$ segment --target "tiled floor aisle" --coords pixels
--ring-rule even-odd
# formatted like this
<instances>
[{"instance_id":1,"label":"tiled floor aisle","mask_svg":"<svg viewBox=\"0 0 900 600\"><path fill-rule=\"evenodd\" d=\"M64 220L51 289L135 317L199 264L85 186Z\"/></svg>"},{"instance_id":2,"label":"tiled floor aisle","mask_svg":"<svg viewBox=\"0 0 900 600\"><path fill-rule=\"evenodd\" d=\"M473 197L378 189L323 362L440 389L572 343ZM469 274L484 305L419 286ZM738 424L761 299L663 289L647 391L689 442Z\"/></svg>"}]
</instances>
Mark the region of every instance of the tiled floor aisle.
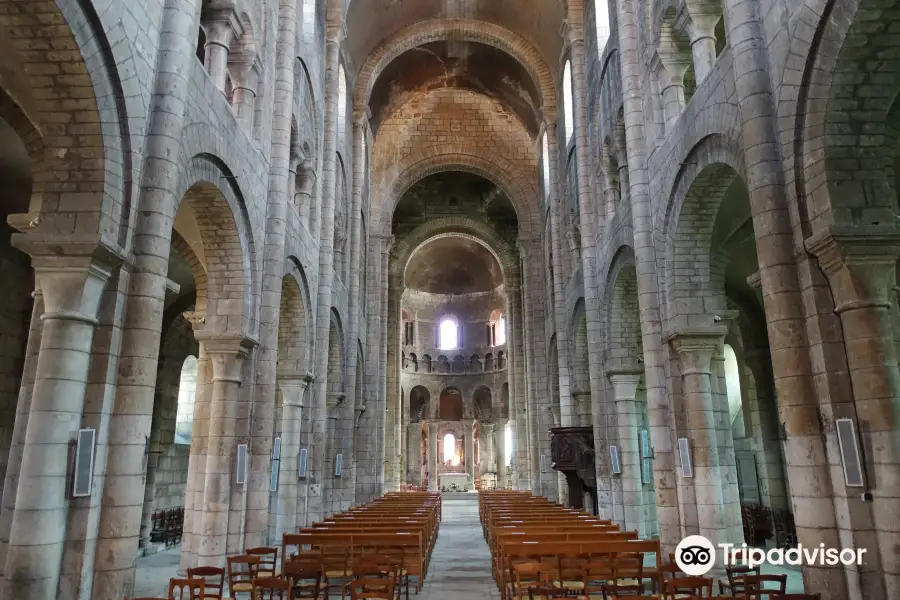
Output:
<instances>
[{"instance_id":1,"label":"tiled floor aisle","mask_svg":"<svg viewBox=\"0 0 900 600\"><path fill-rule=\"evenodd\" d=\"M423 590L418 598L422 600L478 600L499 598L499 593L491 575L491 556L483 537L478 515L477 495L473 493L443 494L442 518L437 542L434 550Z\"/></svg>"}]
</instances>

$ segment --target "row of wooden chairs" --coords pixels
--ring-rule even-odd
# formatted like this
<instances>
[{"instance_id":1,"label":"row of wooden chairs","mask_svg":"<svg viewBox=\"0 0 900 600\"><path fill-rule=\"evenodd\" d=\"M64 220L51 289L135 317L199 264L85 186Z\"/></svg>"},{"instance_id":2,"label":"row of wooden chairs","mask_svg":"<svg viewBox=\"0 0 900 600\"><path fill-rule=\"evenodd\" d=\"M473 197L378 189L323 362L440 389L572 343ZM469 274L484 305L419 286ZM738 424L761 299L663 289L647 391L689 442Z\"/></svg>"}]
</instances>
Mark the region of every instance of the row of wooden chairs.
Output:
<instances>
[{"instance_id":1,"label":"row of wooden chairs","mask_svg":"<svg viewBox=\"0 0 900 600\"><path fill-rule=\"evenodd\" d=\"M640 596L666 600L692 598L743 598L747 600L816 600L816 595L786 595L787 575L769 575L736 563L726 569L727 578L717 582L710 578L689 577L680 570L671 554L667 563L663 563L658 540L638 540L635 532L622 532L616 525L579 511L564 507L526 492L497 491L479 493L479 512L485 536L493 557L493 572L503 599L574 597L592 600ZM716 582L720 596L713 596ZM644 559L652 556L652 567Z\"/></svg>"},{"instance_id":2,"label":"row of wooden chairs","mask_svg":"<svg viewBox=\"0 0 900 600\"><path fill-rule=\"evenodd\" d=\"M184 517L184 507L155 511L151 514L151 524L150 541L154 543L161 543L168 547L176 545L181 542L183 533Z\"/></svg>"}]
</instances>

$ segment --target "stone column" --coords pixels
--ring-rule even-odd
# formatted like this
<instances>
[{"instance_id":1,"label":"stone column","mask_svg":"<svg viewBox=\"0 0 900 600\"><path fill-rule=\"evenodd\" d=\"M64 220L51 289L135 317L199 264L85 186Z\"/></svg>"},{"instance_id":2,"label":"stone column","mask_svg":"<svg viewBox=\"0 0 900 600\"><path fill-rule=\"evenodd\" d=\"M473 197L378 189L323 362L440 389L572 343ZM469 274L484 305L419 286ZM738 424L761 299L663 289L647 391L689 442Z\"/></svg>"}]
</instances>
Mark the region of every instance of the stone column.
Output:
<instances>
[{"instance_id":1,"label":"stone column","mask_svg":"<svg viewBox=\"0 0 900 600\"><path fill-rule=\"evenodd\" d=\"M334 260L333 249L336 182L336 163L340 50L343 28L343 0L330 0L326 12L326 28L323 70L325 78L324 99L323 175L320 208L320 217L317 221L319 236L319 280L316 301L314 372L317 378L313 384L310 411L311 427L311 446L307 494L307 513L306 522L316 522L324 516L324 508L322 494L323 482L329 475L326 471L327 433L326 426L327 415L328 373L331 316L334 284Z\"/></svg>"},{"instance_id":2,"label":"stone column","mask_svg":"<svg viewBox=\"0 0 900 600\"><path fill-rule=\"evenodd\" d=\"M349 466L346 450L347 436L345 412L346 394L342 392L329 392L327 396L327 412L328 424L326 428L328 435L326 446L328 450L325 459L325 468L323 480L323 495L324 515L333 515L342 511L344 497L343 480L349 476L345 474L345 468ZM336 454L342 454L342 470L341 477L335 477Z\"/></svg>"},{"instance_id":3,"label":"stone column","mask_svg":"<svg viewBox=\"0 0 900 600\"><path fill-rule=\"evenodd\" d=\"M634 2L616 2L619 57L624 103L625 135L628 161L630 198L641 327L650 432L654 454L654 482L660 538L664 555L672 552L683 537L676 479L672 434L673 424L668 395L665 359L660 332L662 325L659 303L659 277L657 268L655 215L652 211L647 160L648 146L644 127L645 123L643 83L646 71L640 56L639 35Z\"/></svg>"},{"instance_id":4,"label":"stone column","mask_svg":"<svg viewBox=\"0 0 900 600\"><path fill-rule=\"evenodd\" d=\"M348 287L348 344L344 388L349 396L348 406L352 412L352 421L349 429L350 445L348 456L350 463L349 478L343 483L345 508L360 502L356 492L360 471L370 471L370 467L360 464L370 458L363 453L361 435L367 435L368 431L359 429L357 425L361 416L366 409L364 397L357 397L363 393L357 386L357 382L363 380L356 372L363 367L358 344L360 326L367 290L362 289L365 264L362 213L363 191L365 177L367 124L368 110L362 116L354 115L352 134L353 162L352 167L350 217L351 224Z\"/></svg>"},{"instance_id":5,"label":"stone column","mask_svg":"<svg viewBox=\"0 0 900 600\"><path fill-rule=\"evenodd\" d=\"M282 396L281 433L281 449L277 495L277 507L278 513L275 531L275 542L282 539L284 533L295 531L299 525L298 520L298 463L302 431L302 414L304 403L304 395L312 379L311 375L301 376L294 374L279 376L278 383Z\"/></svg>"},{"instance_id":6,"label":"stone column","mask_svg":"<svg viewBox=\"0 0 900 600\"><path fill-rule=\"evenodd\" d=\"M637 531L641 538L646 538L648 534L643 508L643 489L641 477L641 461L639 443L638 415L635 398L637 389L643 374L643 369L639 367L606 370L612 384L617 418L617 440L622 473L620 477L624 512L623 530Z\"/></svg>"},{"instance_id":7,"label":"stone column","mask_svg":"<svg viewBox=\"0 0 900 600\"><path fill-rule=\"evenodd\" d=\"M497 467L496 458L494 452L494 423L490 422L482 422L481 426L483 433L480 437L479 442L482 456L484 457L482 464L484 465L483 470L484 473L496 473Z\"/></svg>"},{"instance_id":8,"label":"stone column","mask_svg":"<svg viewBox=\"0 0 900 600\"><path fill-rule=\"evenodd\" d=\"M592 400L590 391L577 390L572 392L573 399L577 414L577 425L583 427L589 427L593 425Z\"/></svg>"},{"instance_id":9,"label":"stone column","mask_svg":"<svg viewBox=\"0 0 900 600\"><path fill-rule=\"evenodd\" d=\"M661 91L666 129L666 131L670 131L677 121L685 106L685 98L683 77L688 65L686 62L676 61L665 61L664 59L663 63L667 80L663 82Z\"/></svg>"},{"instance_id":10,"label":"stone column","mask_svg":"<svg viewBox=\"0 0 900 600\"><path fill-rule=\"evenodd\" d=\"M624 148L619 158L618 173L620 188L619 196L623 202L628 202L628 192L629 186L628 171L627 156L625 156ZM612 216L608 217L611 221Z\"/></svg>"},{"instance_id":11,"label":"stone column","mask_svg":"<svg viewBox=\"0 0 900 600\"><path fill-rule=\"evenodd\" d=\"M40 348L42 325L41 316L44 310L43 297L38 287L32 295L34 299L30 323L29 335L26 348L23 372L17 402L15 419L0 509L0 569L4 569L12 520L15 510L19 476L31 404L31 400Z\"/></svg>"},{"instance_id":12,"label":"stone column","mask_svg":"<svg viewBox=\"0 0 900 600\"><path fill-rule=\"evenodd\" d=\"M770 353L768 348L759 348L744 351L741 358L754 377L756 404L755 410L751 413L751 427L759 449L757 463L760 478L761 496L773 510L784 510L789 508L782 454L782 443L780 434Z\"/></svg>"},{"instance_id":13,"label":"stone column","mask_svg":"<svg viewBox=\"0 0 900 600\"><path fill-rule=\"evenodd\" d=\"M715 544L729 542L721 482L721 473L711 383L711 360L720 339L726 332L724 327L685 329L666 336L666 340L677 354L680 360L682 381L682 400L685 418L684 432L690 441L693 466L693 480L699 533Z\"/></svg>"},{"instance_id":14,"label":"stone column","mask_svg":"<svg viewBox=\"0 0 900 600\"><path fill-rule=\"evenodd\" d=\"M717 426L717 435L721 481L729 542L737 544L743 543L743 529L733 430L731 423L725 368L725 340L724 335L718 342L711 358L711 389L713 397L714 413ZM739 315L739 311L717 311L721 325L728 327Z\"/></svg>"},{"instance_id":15,"label":"stone column","mask_svg":"<svg viewBox=\"0 0 900 600\"><path fill-rule=\"evenodd\" d=\"M254 136L253 128L257 93L257 88L259 84L259 72L260 66L254 64L250 65L240 82L235 82L233 97L233 105L236 117L238 121L251 138Z\"/></svg>"},{"instance_id":16,"label":"stone column","mask_svg":"<svg viewBox=\"0 0 900 600\"><path fill-rule=\"evenodd\" d=\"M874 535L880 554L880 582L871 574L863 575L862 587L864 598L900 598L900 553L896 550L900 536L900 485L900 447L898 434L900 415L900 372L893 333L890 296L896 281L896 267L900 251L900 231L875 227L839 230L833 226L831 231L807 243L808 249L817 256L822 269L828 278L835 304L835 311L840 317L853 397L853 407L836 405L834 418L851 417L862 436L863 457L867 458L866 475L873 475L873 481L866 481L866 490L874 489L871 511L873 516L870 532L855 528L853 538L857 547L865 547Z\"/></svg>"},{"instance_id":17,"label":"stone column","mask_svg":"<svg viewBox=\"0 0 900 600\"><path fill-rule=\"evenodd\" d=\"M520 451L516 453L516 477L519 490L531 490L533 485L530 479L530 455L534 450L532 442L529 438L527 423L527 412L525 402L524 346L522 336L522 311L521 290L517 285L519 277L517 276L513 285L507 286L508 308L508 368L510 388L510 416L516 418L516 431L520 432L521 442L517 445Z\"/></svg>"},{"instance_id":18,"label":"stone column","mask_svg":"<svg viewBox=\"0 0 900 600\"><path fill-rule=\"evenodd\" d=\"M475 468L474 432L472 423L467 422L465 433L465 466L467 475L474 486Z\"/></svg>"},{"instance_id":19,"label":"stone column","mask_svg":"<svg viewBox=\"0 0 900 600\"><path fill-rule=\"evenodd\" d=\"M417 421L407 423L407 436L405 469L405 473L402 474L403 478L402 482L417 485L419 468L421 461L421 423Z\"/></svg>"},{"instance_id":20,"label":"stone column","mask_svg":"<svg viewBox=\"0 0 900 600\"><path fill-rule=\"evenodd\" d=\"M209 399L212 388L212 369L204 343L200 342L198 346L198 362L197 385L195 393L194 412L188 468L188 478L186 488L183 538L178 572L180 576L186 575L187 569L197 566L199 541L202 535L203 489L205 479L210 407ZM192 323L195 331L202 329L204 320L201 314L193 313L185 313L185 318Z\"/></svg>"},{"instance_id":21,"label":"stone column","mask_svg":"<svg viewBox=\"0 0 900 600\"><path fill-rule=\"evenodd\" d=\"M180 198L175 198L176 185L159 183L179 181L181 163L175 157L179 155L185 122L186 101L193 84L190 75L196 49L201 1L166 0L161 23L161 50L156 65L157 71L150 105L154 107L147 124L140 194L135 210L150 217L136 219L132 239L132 272L128 281L128 297L125 304L112 414L109 418L106 475L104 479L93 576L92 599L103 600L131 594L134 581L134 558L139 539L143 492L145 437L150 434L158 349L160 345L172 227Z\"/></svg>"},{"instance_id":22,"label":"stone column","mask_svg":"<svg viewBox=\"0 0 900 600\"><path fill-rule=\"evenodd\" d=\"M53 600L57 598L64 544L68 525L68 471L70 442L75 439L81 424L93 335L98 322L97 313L103 291L120 258L110 249L101 246L65 248L66 242L59 242L70 254L56 254L59 250L14 233L13 245L31 255L36 283L43 295L42 332L23 450L6 559L3 597Z\"/></svg>"},{"instance_id":23,"label":"stone column","mask_svg":"<svg viewBox=\"0 0 900 600\"><path fill-rule=\"evenodd\" d=\"M601 286L597 276L597 265L596 238L606 224L602 215L597 214L597 203L594 197L596 185L592 179L593 157L589 143L591 126L588 114L588 75L586 63L583 27L569 27L568 33L571 54L577 170L577 180L579 204L579 225L581 236L581 268L588 342L587 346L589 378L592 403L591 411L593 419L599 423L607 422L606 411L608 407L602 400L604 391L601 339L602 335ZM600 516L607 516L604 509L609 504L608 495L613 487L608 468L608 453L598 453L595 462L595 472ZM608 446L608 433L605 427L594 427L593 434L595 448ZM568 3L569 19L570 24L583 22L583 14L571 15L573 11L582 12L576 3ZM575 420L562 413L561 426L573 425ZM560 486L561 499L568 488L561 479ZM566 319L559 328L569 328L569 315Z\"/></svg>"},{"instance_id":24,"label":"stone column","mask_svg":"<svg viewBox=\"0 0 900 600\"><path fill-rule=\"evenodd\" d=\"M231 492L234 486L237 440L235 427L238 414L238 406L244 361L250 354L255 342L246 337L219 335L205 331L197 333L198 340L204 343L212 368L212 387L210 401L208 447L203 493L202 534L198 548L198 564L202 566L224 566L229 530L229 516Z\"/></svg>"},{"instance_id":25,"label":"stone column","mask_svg":"<svg viewBox=\"0 0 900 600\"><path fill-rule=\"evenodd\" d=\"M222 93L226 92L226 80L228 73L228 62L231 43L242 33L240 22L233 10L218 10L212 16L211 20L205 24L206 32L206 67L212 82Z\"/></svg>"},{"instance_id":26,"label":"stone column","mask_svg":"<svg viewBox=\"0 0 900 600\"><path fill-rule=\"evenodd\" d=\"M438 452L439 452L437 436L438 436L438 423L434 422L428 422L427 452L428 476L428 491L436 491L439 489L437 473Z\"/></svg>"},{"instance_id":27,"label":"stone column","mask_svg":"<svg viewBox=\"0 0 900 600\"><path fill-rule=\"evenodd\" d=\"M691 10L691 16L689 30L695 75L697 86L704 81L711 71L716 61L716 40L714 34L714 29L721 15L716 14L703 14L696 10Z\"/></svg>"},{"instance_id":28,"label":"stone column","mask_svg":"<svg viewBox=\"0 0 900 600\"><path fill-rule=\"evenodd\" d=\"M820 288L809 279L813 267L805 255L797 250L791 203L787 196L777 108L769 68L770 55L765 44L758 43L767 36L759 3L740 0L724 0L724 19L734 67L735 99L740 109L746 180L756 240L756 245L780 414L786 434L785 447L793 503L804 508L795 513L798 541L807 547L841 547L836 506L830 490L833 469L829 462L829 451L820 422L820 401L809 349L819 343L809 335L811 320L806 307L816 305ZM826 566L804 566L805 592L821 594L823 600L846 599L849 590L843 569Z\"/></svg>"}]
</instances>

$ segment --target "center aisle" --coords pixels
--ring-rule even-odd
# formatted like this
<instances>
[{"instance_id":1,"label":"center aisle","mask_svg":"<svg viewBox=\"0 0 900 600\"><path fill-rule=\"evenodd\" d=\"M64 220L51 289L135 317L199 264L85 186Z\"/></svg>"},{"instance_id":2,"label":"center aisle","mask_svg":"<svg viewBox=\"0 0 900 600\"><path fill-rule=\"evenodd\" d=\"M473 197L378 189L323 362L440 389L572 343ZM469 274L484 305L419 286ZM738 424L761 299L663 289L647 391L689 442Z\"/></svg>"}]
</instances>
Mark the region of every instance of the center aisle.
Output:
<instances>
[{"instance_id":1,"label":"center aisle","mask_svg":"<svg viewBox=\"0 0 900 600\"><path fill-rule=\"evenodd\" d=\"M477 493L449 493L442 496L442 518L426 581L420 597L424 600L478 600L499 598L499 593L491 574L491 555L483 536L478 514Z\"/></svg>"}]
</instances>

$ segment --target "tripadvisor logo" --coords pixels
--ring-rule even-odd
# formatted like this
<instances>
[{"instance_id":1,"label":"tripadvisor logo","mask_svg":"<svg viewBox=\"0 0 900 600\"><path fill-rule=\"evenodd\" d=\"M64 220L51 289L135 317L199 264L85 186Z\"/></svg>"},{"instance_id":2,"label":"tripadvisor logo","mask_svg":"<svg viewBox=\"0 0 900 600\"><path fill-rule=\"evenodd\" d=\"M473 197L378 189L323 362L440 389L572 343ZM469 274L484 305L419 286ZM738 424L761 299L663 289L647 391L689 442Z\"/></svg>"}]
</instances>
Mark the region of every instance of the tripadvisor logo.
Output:
<instances>
[{"instance_id":1,"label":"tripadvisor logo","mask_svg":"<svg viewBox=\"0 0 900 600\"><path fill-rule=\"evenodd\" d=\"M805 547L801 544L794 548L785 549L774 548L767 551L759 548L748 547L745 543L738 547L734 544L720 543L718 546L724 565L744 565L750 568L755 568L765 563L775 566L791 565L796 566L804 565L817 566L855 565L859 566L863 564L863 557L867 550L847 548L842 549L826 548L824 543L812 548ZM702 576L709 572L715 564L716 548L705 536L694 535L684 538L675 549L675 561L681 571L690 576Z\"/></svg>"}]
</instances>

